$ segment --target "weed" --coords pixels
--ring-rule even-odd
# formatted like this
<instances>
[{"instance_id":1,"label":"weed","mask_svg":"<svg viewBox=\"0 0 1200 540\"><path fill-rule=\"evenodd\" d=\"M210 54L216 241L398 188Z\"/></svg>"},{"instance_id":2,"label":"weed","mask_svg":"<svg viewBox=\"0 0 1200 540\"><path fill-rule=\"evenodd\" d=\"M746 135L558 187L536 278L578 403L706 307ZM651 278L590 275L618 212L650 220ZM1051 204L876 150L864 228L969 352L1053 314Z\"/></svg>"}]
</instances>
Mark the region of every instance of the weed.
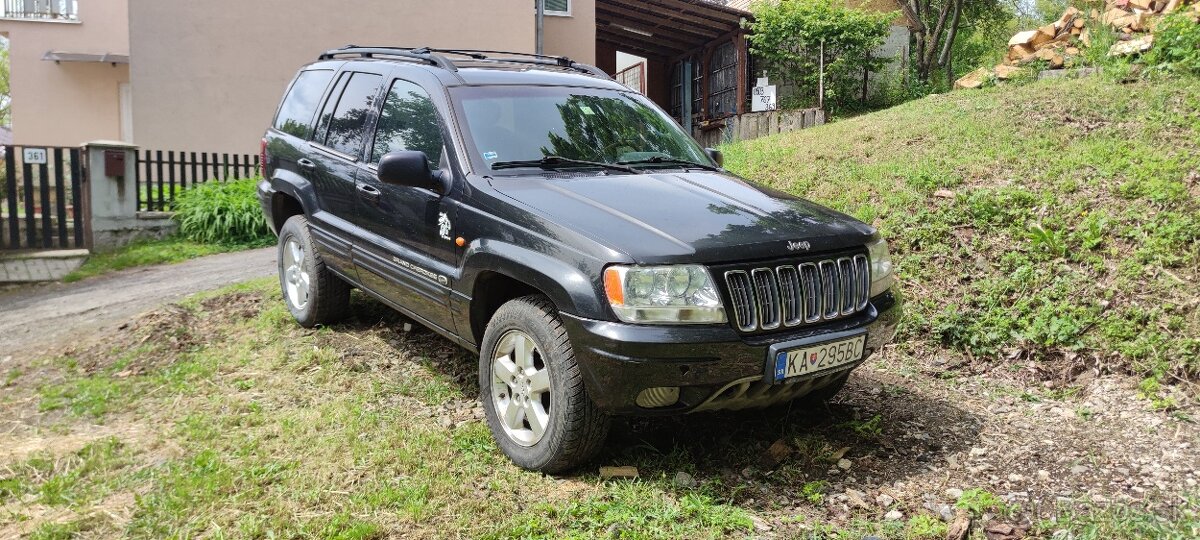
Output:
<instances>
[{"instance_id":1,"label":"weed","mask_svg":"<svg viewBox=\"0 0 1200 540\"><path fill-rule=\"evenodd\" d=\"M1013 509L994 494L981 488L966 489L956 503L956 507L960 509L965 510L977 517L987 512L993 511L1005 515L1010 515Z\"/></svg>"},{"instance_id":2,"label":"weed","mask_svg":"<svg viewBox=\"0 0 1200 540\"><path fill-rule=\"evenodd\" d=\"M806 482L801 489L801 498L812 504L817 505L821 504L824 500L825 493L828 489L828 482L821 480Z\"/></svg>"},{"instance_id":3,"label":"weed","mask_svg":"<svg viewBox=\"0 0 1200 540\"><path fill-rule=\"evenodd\" d=\"M947 531L947 525L938 518L925 514L918 514L909 519L905 528L904 540L939 540L946 537Z\"/></svg>"}]
</instances>

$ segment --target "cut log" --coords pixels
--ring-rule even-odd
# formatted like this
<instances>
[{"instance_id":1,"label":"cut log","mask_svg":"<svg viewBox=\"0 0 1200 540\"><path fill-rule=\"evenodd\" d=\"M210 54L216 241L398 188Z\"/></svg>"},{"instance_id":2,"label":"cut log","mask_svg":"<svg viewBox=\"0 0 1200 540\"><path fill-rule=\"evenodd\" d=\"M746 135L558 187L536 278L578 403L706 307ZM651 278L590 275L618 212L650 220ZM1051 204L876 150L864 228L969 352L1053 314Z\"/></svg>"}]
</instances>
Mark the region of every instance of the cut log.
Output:
<instances>
[{"instance_id":1,"label":"cut log","mask_svg":"<svg viewBox=\"0 0 1200 540\"><path fill-rule=\"evenodd\" d=\"M1132 28L1137 19L1137 15L1127 14L1118 18L1117 18L1112 21L1112 26L1115 28L1122 29L1124 32L1126 28Z\"/></svg>"},{"instance_id":2,"label":"cut log","mask_svg":"<svg viewBox=\"0 0 1200 540\"><path fill-rule=\"evenodd\" d=\"M1076 56L1080 53L1080 49L1076 47L1067 47L1064 52L1068 55L1072 56Z\"/></svg>"},{"instance_id":3,"label":"cut log","mask_svg":"<svg viewBox=\"0 0 1200 540\"><path fill-rule=\"evenodd\" d=\"M1037 29L1036 30L1023 31L1016 34L1008 41L1009 47L1014 46L1026 45L1033 46L1033 42L1038 33Z\"/></svg>"},{"instance_id":4,"label":"cut log","mask_svg":"<svg viewBox=\"0 0 1200 540\"><path fill-rule=\"evenodd\" d=\"M1150 11L1152 4L1152 0L1129 0L1129 7Z\"/></svg>"},{"instance_id":5,"label":"cut log","mask_svg":"<svg viewBox=\"0 0 1200 540\"><path fill-rule=\"evenodd\" d=\"M1147 12L1143 12L1133 15L1133 22L1130 23L1130 27L1135 31L1143 31L1148 29L1149 21L1151 17L1151 14Z\"/></svg>"},{"instance_id":6,"label":"cut log","mask_svg":"<svg viewBox=\"0 0 1200 540\"><path fill-rule=\"evenodd\" d=\"M1025 71L1024 69L1010 65L1001 64L994 66L993 71L997 79L1004 80L1008 80Z\"/></svg>"},{"instance_id":7,"label":"cut log","mask_svg":"<svg viewBox=\"0 0 1200 540\"><path fill-rule=\"evenodd\" d=\"M1169 0L1165 6L1162 11L1163 14L1169 14L1177 10L1181 4L1181 0Z\"/></svg>"},{"instance_id":8,"label":"cut log","mask_svg":"<svg viewBox=\"0 0 1200 540\"><path fill-rule=\"evenodd\" d=\"M1055 54L1051 60L1049 65L1050 69L1059 69L1063 67L1065 63L1065 60L1063 56Z\"/></svg>"},{"instance_id":9,"label":"cut log","mask_svg":"<svg viewBox=\"0 0 1200 540\"><path fill-rule=\"evenodd\" d=\"M1074 28L1079 29L1080 29L1084 28L1086 23L1084 19L1082 18L1076 18L1073 24Z\"/></svg>"},{"instance_id":10,"label":"cut log","mask_svg":"<svg viewBox=\"0 0 1200 540\"><path fill-rule=\"evenodd\" d=\"M1032 56L1036 53L1036 49L1027 45L1018 45L1010 48L1008 56L1009 60L1022 61Z\"/></svg>"},{"instance_id":11,"label":"cut log","mask_svg":"<svg viewBox=\"0 0 1200 540\"><path fill-rule=\"evenodd\" d=\"M1127 56L1144 52L1152 48L1154 35L1150 34L1133 40L1115 43L1108 51L1108 56L1112 57L1119 56Z\"/></svg>"},{"instance_id":12,"label":"cut log","mask_svg":"<svg viewBox=\"0 0 1200 540\"><path fill-rule=\"evenodd\" d=\"M976 89L981 87L991 73L989 69L985 67L981 67L967 74L955 81L954 86L955 89Z\"/></svg>"},{"instance_id":13,"label":"cut log","mask_svg":"<svg viewBox=\"0 0 1200 540\"><path fill-rule=\"evenodd\" d=\"M1131 15L1127 11L1115 7L1105 12L1102 22L1107 25L1111 25L1115 27L1120 27L1114 22L1117 20Z\"/></svg>"},{"instance_id":14,"label":"cut log","mask_svg":"<svg viewBox=\"0 0 1200 540\"><path fill-rule=\"evenodd\" d=\"M1087 47L1091 47L1090 30L1086 28L1081 31L1079 35L1079 39L1080 43Z\"/></svg>"}]
</instances>

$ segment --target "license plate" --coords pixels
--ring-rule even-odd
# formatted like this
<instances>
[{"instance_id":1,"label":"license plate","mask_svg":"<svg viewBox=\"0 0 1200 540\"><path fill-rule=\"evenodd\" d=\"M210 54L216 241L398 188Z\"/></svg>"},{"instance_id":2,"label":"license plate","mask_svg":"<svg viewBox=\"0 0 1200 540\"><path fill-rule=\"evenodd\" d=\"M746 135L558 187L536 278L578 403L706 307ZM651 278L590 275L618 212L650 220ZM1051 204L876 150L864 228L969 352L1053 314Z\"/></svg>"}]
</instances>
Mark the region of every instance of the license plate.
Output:
<instances>
[{"instance_id":1,"label":"license plate","mask_svg":"<svg viewBox=\"0 0 1200 540\"><path fill-rule=\"evenodd\" d=\"M779 351L775 359L774 380L779 381L794 377L802 376L823 371L840 366L857 362L863 358L866 334L852 338L824 343L795 349Z\"/></svg>"}]
</instances>

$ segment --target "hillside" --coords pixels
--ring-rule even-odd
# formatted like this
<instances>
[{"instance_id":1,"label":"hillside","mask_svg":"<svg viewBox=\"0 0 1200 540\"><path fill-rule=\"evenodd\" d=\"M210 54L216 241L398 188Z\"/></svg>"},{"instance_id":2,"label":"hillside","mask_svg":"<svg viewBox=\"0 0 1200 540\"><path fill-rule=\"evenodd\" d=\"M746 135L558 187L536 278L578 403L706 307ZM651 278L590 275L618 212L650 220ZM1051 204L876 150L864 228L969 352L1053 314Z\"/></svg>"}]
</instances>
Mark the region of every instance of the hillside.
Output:
<instances>
[{"instance_id":1,"label":"hillside","mask_svg":"<svg viewBox=\"0 0 1200 540\"><path fill-rule=\"evenodd\" d=\"M742 175L829 205L876 225L890 239L909 304L899 351L938 370L956 366L973 371L1001 368L1047 380L1047 385L1065 384L1086 372L1129 372L1144 378L1143 393L1156 398L1162 380L1195 379L1200 373L1200 145L1200 80L1178 80L1120 85L1096 77L932 96L884 111L809 130L732 145L724 149L728 167Z\"/></svg>"}]
</instances>

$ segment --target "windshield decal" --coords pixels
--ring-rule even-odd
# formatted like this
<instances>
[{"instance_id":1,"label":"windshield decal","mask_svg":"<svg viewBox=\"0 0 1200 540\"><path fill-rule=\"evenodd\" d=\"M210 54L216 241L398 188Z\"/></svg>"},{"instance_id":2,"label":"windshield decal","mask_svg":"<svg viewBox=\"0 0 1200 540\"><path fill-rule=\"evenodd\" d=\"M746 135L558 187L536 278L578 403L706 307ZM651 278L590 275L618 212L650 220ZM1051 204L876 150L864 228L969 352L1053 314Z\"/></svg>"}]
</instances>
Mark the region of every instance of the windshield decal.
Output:
<instances>
[{"instance_id":1,"label":"windshield decal","mask_svg":"<svg viewBox=\"0 0 1200 540\"><path fill-rule=\"evenodd\" d=\"M499 158L498 153L493 151L489 151L482 154L484 158L489 161L493 161Z\"/></svg>"}]
</instances>

